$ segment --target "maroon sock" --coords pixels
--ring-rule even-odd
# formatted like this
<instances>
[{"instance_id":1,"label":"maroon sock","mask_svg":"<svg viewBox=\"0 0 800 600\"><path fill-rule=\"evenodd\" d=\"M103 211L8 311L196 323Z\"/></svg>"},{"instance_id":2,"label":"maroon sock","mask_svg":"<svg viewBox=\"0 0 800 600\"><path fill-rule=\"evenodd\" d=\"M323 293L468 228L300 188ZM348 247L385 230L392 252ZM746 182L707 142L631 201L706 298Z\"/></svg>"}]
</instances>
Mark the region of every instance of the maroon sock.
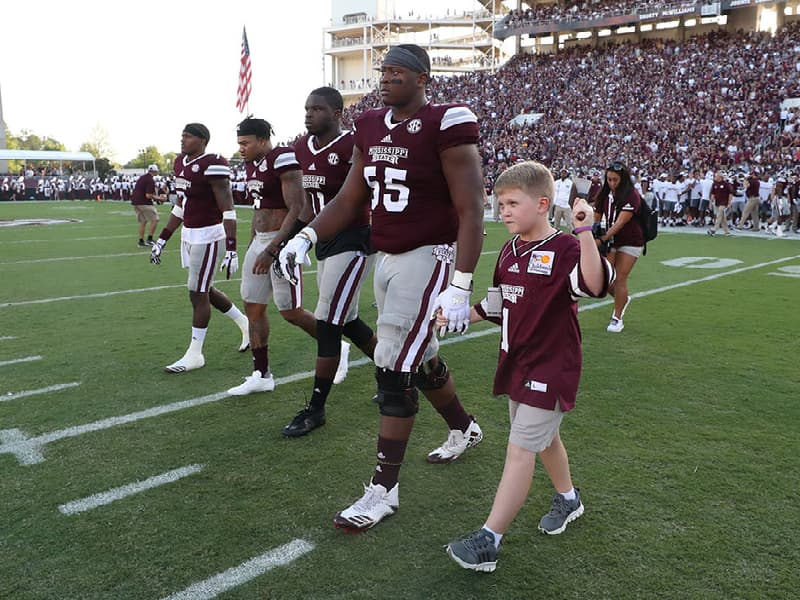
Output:
<instances>
[{"instance_id":1,"label":"maroon sock","mask_svg":"<svg viewBox=\"0 0 800 600\"><path fill-rule=\"evenodd\" d=\"M387 490L391 490L398 481L399 474L408 440L393 440L384 438L379 435L377 447L377 465L371 483L383 485Z\"/></svg>"},{"instance_id":2,"label":"maroon sock","mask_svg":"<svg viewBox=\"0 0 800 600\"><path fill-rule=\"evenodd\" d=\"M465 432L469 426L473 419L464 409L459 400L457 395L454 395L450 403L442 407L436 407L436 409L446 422L451 430L458 430Z\"/></svg>"},{"instance_id":3,"label":"maroon sock","mask_svg":"<svg viewBox=\"0 0 800 600\"><path fill-rule=\"evenodd\" d=\"M263 377L267 376L269 372L268 363L268 350L266 346L259 348L252 348L253 362L253 366L254 370L260 371Z\"/></svg>"}]
</instances>

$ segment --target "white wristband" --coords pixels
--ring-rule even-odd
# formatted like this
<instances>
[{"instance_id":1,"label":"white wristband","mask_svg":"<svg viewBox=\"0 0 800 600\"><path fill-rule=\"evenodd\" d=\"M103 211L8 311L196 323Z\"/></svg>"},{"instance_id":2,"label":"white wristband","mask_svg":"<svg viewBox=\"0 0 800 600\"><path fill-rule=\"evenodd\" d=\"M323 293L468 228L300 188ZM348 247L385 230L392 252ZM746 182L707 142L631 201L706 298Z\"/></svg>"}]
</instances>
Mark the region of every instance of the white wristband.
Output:
<instances>
[{"instance_id":1,"label":"white wristband","mask_svg":"<svg viewBox=\"0 0 800 600\"><path fill-rule=\"evenodd\" d=\"M236 214L235 210L227 210L222 213L223 220L230 220L235 221L236 219Z\"/></svg>"},{"instance_id":2,"label":"white wristband","mask_svg":"<svg viewBox=\"0 0 800 600\"><path fill-rule=\"evenodd\" d=\"M308 238L312 245L316 245L318 237L314 229L310 227L305 227L297 234L299 235Z\"/></svg>"},{"instance_id":3,"label":"white wristband","mask_svg":"<svg viewBox=\"0 0 800 600\"><path fill-rule=\"evenodd\" d=\"M182 207L177 205L174 205L171 210L171 214L182 220L183 220L183 217L184 211Z\"/></svg>"},{"instance_id":4,"label":"white wristband","mask_svg":"<svg viewBox=\"0 0 800 600\"><path fill-rule=\"evenodd\" d=\"M465 273L455 270L453 278L451 284L462 289L466 290L470 290L472 281L473 275L472 273Z\"/></svg>"}]
</instances>

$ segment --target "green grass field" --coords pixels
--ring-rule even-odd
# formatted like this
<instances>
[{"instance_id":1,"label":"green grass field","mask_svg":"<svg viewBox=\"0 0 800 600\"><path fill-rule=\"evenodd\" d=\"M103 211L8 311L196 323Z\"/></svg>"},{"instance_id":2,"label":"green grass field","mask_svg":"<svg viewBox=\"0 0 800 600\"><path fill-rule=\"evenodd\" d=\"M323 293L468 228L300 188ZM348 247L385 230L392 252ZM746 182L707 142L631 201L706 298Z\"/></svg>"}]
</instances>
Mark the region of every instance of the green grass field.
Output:
<instances>
[{"instance_id":1,"label":"green grass field","mask_svg":"<svg viewBox=\"0 0 800 600\"><path fill-rule=\"evenodd\" d=\"M663 233L631 275L632 302L621 335L605 332L611 309L606 300L583 303L584 371L576 411L565 419L562 432L587 512L560 537L537 534L536 522L549 507L552 490L543 469L538 472L528 501L505 538L497 571L489 575L463 571L446 557L442 545L484 523L502 468L508 430L506 402L490 395L499 336L492 326L477 326L442 346L464 403L482 424L486 441L450 466L427 465L424 456L446 438L446 427L430 406L423 403L401 473L400 511L362 536L346 535L332 527L332 516L356 499L373 471L377 428L373 368L357 364L330 396L327 425L306 438L284 440L279 432L309 396L316 344L271 310L271 367L280 384L273 393L234 398L220 394L251 372L250 354L237 354L238 328L217 312L211 318L203 369L183 375L165 375L162 367L180 357L188 344L191 312L175 239L167 247L161 267L150 266L147 250L137 250L133 211L126 204L76 202L0 204L0 221L24 218L79 219L70 223L0 229L0 599L160 599L204 583L179 597L214 598L214 582L228 582L223 598L503 598L795 598L800 584L800 409L797 314L800 297L800 238L784 240ZM59 506L191 465L200 465L193 474L84 512L63 515ZM501 224L489 223L475 289L487 287L505 231ZM370 281L362 296L361 315L369 324L376 322ZM317 300L314 274L306 274L306 308ZM240 208L239 239L247 239L249 211ZM217 283L240 305L237 281ZM288 544L303 539L305 552L290 561ZM680 257L706 257L679 267Z\"/></svg>"}]
</instances>

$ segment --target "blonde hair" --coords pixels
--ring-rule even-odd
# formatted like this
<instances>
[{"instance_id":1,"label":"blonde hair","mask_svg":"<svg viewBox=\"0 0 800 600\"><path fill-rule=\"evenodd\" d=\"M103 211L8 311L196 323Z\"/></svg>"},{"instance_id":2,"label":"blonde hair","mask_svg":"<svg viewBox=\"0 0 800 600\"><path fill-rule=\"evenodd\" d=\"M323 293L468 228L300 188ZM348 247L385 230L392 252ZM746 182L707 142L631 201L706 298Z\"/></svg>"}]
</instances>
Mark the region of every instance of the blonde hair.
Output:
<instances>
[{"instance_id":1,"label":"blonde hair","mask_svg":"<svg viewBox=\"0 0 800 600\"><path fill-rule=\"evenodd\" d=\"M545 197L552 203L555 192L555 184L551 171L544 165L534 161L526 161L514 165L500 174L494 185L494 193L498 194L504 190L517 189L536 199Z\"/></svg>"}]
</instances>

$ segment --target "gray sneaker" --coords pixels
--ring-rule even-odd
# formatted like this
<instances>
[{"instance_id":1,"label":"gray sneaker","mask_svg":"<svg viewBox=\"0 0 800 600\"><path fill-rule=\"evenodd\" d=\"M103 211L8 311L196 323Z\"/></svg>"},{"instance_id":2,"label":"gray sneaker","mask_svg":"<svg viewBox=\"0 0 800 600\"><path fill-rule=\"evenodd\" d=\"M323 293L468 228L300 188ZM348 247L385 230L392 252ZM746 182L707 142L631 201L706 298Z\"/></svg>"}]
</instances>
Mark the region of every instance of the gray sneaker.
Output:
<instances>
[{"instance_id":1,"label":"gray sneaker","mask_svg":"<svg viewBox=\"0 0 800 600\"><path fill-rule=\"evenodd\" d=\"M538 528L541 532L551 535L561 534L566 528L568 524L582 515L584 511L584 507L582 503L579 490L576 487L576 498L572 500L566 500L559 492L554 495L550 512L541 518Z\"/></svg>"},{"instance_id":2,"label":"gray sneaker","mask_svg":"<svg viewBox=\"0 0 800 600\"><path fill-rule=\"evenodd\" d=\"M463 568L483 572L493 572L496 568L498 550L495 546L494 537L489 531L482 529L472 533L460 540L451 542L445 546L448 556Z\"/></svg>"}]
</instances>

